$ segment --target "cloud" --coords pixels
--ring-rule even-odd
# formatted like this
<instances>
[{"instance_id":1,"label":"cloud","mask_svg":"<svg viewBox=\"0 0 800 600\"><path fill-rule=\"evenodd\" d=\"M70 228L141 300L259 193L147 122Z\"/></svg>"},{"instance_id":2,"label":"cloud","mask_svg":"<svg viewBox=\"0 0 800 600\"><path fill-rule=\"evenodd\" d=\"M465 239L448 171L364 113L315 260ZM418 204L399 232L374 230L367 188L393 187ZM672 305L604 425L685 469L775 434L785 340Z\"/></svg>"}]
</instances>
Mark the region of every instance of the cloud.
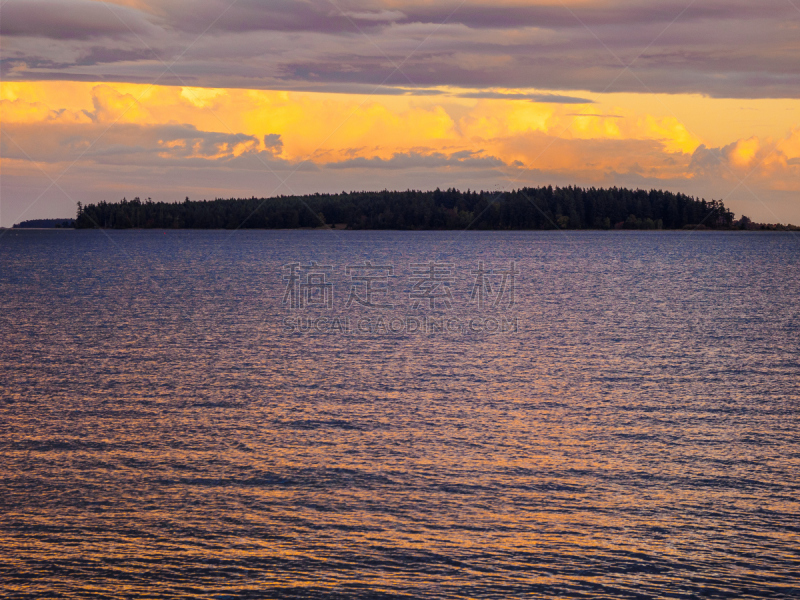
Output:
<instances>
[{"instance_id":1,"label":"cloud","mask_svg":"<svg viewBox=\"0 0 800 600\"><path fill-rule=\"evenodd\" d=\"M379 157L358 157L341 161L328 163L324 165L326 169L409 169L413 168L434 169L445 167L472 168L488 168L505 166L504 162L495 156L482 156L480 151L475 152L467 150L453 153L448 155L440 152L426 152L414 151L403 153L397 153L387 160Z\"/></svg>"},{"instance_id":2,"label":"cloud","mask_svg":"<svg viewBox=\"0 0 800 600\"><path fill-rule=\"evenodd\" d=\"M33 0L15 1L11 0L2 4L0 24L0 33L4 36L15 36L38 37L56 40L87 40L93 38L127 36L137 33L144 34L153 29L143 14L139 11L124 7L117 7L111 10L101 3L89 0Z\"/></svg>"},{"instance_id":3,"label":"cloud","mask_svg":"<svg viewBox=\"0 0 800 600\"><path fill-rule=\"evenodd\" d=\"M396 10L379 10L381 11L369 12L357 12L343 13L347 16L355 20L366 21L375 21L390 22L403 21L407 19L405 14Z\"/></svg>"},{"instance_id":4,"label":"cloud","mask_svg":"<svg viewBox=\"0 0 800 600\"><path fill-rule=\"evenodd\" d=\"M9 97L0 103L6 133L26 141L23 146L34 159L52 163L82 156L87 160L116 160L126 152L141 161L197 159L214 160L218 165L244 154L262 152L289 162L308 161L334 169L491 168L520 163L527 168L554 171L637 172L656 177L685 175L693 152L703 143L673 117L660 117L628 111L597 112L591 104L577 114L572 104L518 102L519 94L492 94L490 99L453 96L399 97L361 101L358 97L196 88L62 84L9 84L5 89ZM51 103L61 94L66 104L54 110ZM27 101L25 97L39 94L49 102ZM82 90L86 95L69 101Z\"/></svg>"},{"instance_id":5,"label":"cloud","mask_svg":"<svg viewBox=\"0 0 800 600\"><path fill-rule=\"evenodd\" d=\"M467 98L484 99L521 100L527 100L540 103L577 104L593 104L593 100L575 97L552 94L536 94L506 93L487 91L473 92L458 94L459 97Z\"/></svg>"},{"instance_id":6,"label":"cloud","mask_svg":"<svg viewBox=\"0 0 800 600\"><path fill-rule=\"evenodd\" d=\"M747 182L760 182L759 185L768 189L800 191L800 127L796 127L782 139L777 140L754 137L743 138L722 147L712 148L701 145L693 154L689 169L693 176L711 178L739 183L746 187Z\"/></svg>"},{"instance_id":7,"label":"cloud","mask_svg":"<svg viewBox=\"0 0 800 600\"><path fill-rule=\"evenodd\" d=\"M343 10L339 4L316 0L309 1L275 0L264 2L257 0L239 0L233 4L225 0L205 0L195 3L191 11L186 11L184 3L167 1L147 2L153 14L162 16L165 25L176 30L197 33L210 31L214 34L225 32L271 31L294 32L308 31L318 33L357 33L361 30L372 30L385 24L404 17L403 13L384 9L379 5L364 4L365 10Z\"/></svg>"},{"instance_id":8,"label":"cloud","mask_svg":"<svg viewBox=\"0 0 800 600\"><path fill-rule=\"evenodd\" d=\"M264 144L265 148L275 154L279 154L283 146L280 134L266 134L263 139Z\"/></svg>"},{"instance_id":9,"label":"cloud","mask_svg":"<svg viewBox=\"0 0 800 600\"><path fill-rule=\"evenodd\" d=\"M625 117L621 115L610 114L589 113L568 113L567 116L583 117L590 118L607 118L620 119Z\"/></svg>"},{"instance_id":10,"label":"cloud","mask_svg":"<svg viewBox=\"0 0 800 600\"><path fill-rule=\"evenodd\" d=\"M423 1L391 2L348 0L332 3L328 0L310 0L299 2L288 0L272 0L268 3L257 0L239 0L234 4L221 0L203 0L188 14L182 4L169 0L149 0L137 4L153 15L161 15L172 28L200 31L210 27L212 31L244 31L253 30L276 31L354 31L352 21L357 23L442 24L462 24L474 29L517 29L522 27L573 28L652 24L664 26L682 14L690 21L717 21L731 19L754 20L764 17L764 7L756 6L746 0L709 1L686 11L686 3L679 0L651 0L647 1L615 0L600 3L543 1L520 2L510 1L488 2L484 0L465 2L449 0L434 3Z\"/></svg>"},{"instance_id":11,"label":"cloud","mask_svg":"<svg viewBox=\"0 0 800 600\"><path fill-rule=\"evenodd\" d=\"M601 3L547 1L449 2L354 0L259 1L197 0L190 8L171 0L143 0L125 4L83 0L12 0L2 5L3 57L0 72L5 81L55 80L151 82L208 87L308 90L353 93L389 93L390 88L404 88L401 93L432 93L431 88L462 87L489 98L493 89L683 93L742 98L800 96L800 72L795 54L800 13L788 3L773 2L755 5L749 0L710 0L688 6L679 0L607 0ZM551 98L528 98L538 102L579 102L569 93L554 93Z\"/></svg>"},{"instance_id":12,"label":"cloud","mask_svg":"<svg viewBox=\"0 0 800 600\"><path fill-rule=\"evenodd\" d=\"M231 134L199 130L194 126L185 124L159 125L120 124L107 131L103 124L69 123L50 123L46 125L47 136L42 135L44 127L38 123L8 124L4 126L7 136L3 138L1 147L3 157L7 159L29 159L42 162L59 162L72 159L108 164L134 163L141 165L156 162L165 164L186 159L226 161L245 153L258 152L259 142L255 137L244 134Z\"/></svg>"}]
</instances>

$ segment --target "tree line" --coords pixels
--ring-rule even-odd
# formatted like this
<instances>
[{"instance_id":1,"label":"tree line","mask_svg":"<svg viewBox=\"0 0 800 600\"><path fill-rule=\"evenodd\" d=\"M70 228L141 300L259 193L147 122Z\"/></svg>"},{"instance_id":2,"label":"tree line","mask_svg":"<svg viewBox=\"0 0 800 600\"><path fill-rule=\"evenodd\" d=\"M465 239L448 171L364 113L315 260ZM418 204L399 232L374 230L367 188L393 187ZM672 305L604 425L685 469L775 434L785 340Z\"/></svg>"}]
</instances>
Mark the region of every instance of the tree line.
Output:
<instances>
[{"instance_id":1,"label":"tree line","mask_svg":"<svg viewBox=\"0 0 800 600\"><path fill-rule=\"evenodd\" d=\"M507 192L443 190L425 191L368 191L333 194L191 201L188 197L181 203L155 202L138 198L113 203L103 202L82 206L79 202L75 228L102 228L279 229L330 227L365 229L423 230L432 229L527 230L570 229L676 229L691 227L715 229L754 228L746 217L738 221L722 201L699 199L682 194L658 190L634 190L616 188L547 187L525 188Z\"/></svg>"},{"instance_id":2,"label":"tree line","mask_svg":"<svg viewBox=\"0 0 800 600\"><path fill-rule=\"evenodd\" d=\"M23 221L13 225L13 228L73 228L75 223L74 219L67 218L65 219L35 219Z\"/></svg>"}]
</instances>

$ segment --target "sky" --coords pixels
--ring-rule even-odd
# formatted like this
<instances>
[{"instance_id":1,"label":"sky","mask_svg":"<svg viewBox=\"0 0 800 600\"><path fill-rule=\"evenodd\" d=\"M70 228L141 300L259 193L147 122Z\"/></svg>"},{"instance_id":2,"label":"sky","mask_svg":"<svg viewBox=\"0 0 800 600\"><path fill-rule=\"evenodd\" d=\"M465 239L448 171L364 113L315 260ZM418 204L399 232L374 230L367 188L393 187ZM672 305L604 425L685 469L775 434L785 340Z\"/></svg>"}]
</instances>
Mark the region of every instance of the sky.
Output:
<instances>
[{"instance_id":1,"label":"sky","mask_svg":"<svg viewBox=\"0 0 800 600\"><path fill-rule=\"evenodd\" d=\"M762 222L800 222L800 0L416 0L2 0L0 7L0 226L27 219L74 216L76 204L136 197L168 201L360 190L457 188L501 191L540 185L618 186L670 190L722 201L735 212Z\"/></svg>"}]
</instances>

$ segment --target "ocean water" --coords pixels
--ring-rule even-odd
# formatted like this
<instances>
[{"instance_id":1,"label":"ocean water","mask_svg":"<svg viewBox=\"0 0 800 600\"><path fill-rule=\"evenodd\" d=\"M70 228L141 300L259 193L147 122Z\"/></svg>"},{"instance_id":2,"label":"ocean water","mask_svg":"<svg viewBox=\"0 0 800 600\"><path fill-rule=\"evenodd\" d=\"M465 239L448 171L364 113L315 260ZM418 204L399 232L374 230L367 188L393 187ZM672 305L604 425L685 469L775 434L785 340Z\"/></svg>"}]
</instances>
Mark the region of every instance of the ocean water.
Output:
<instances>
[{"instance_id":1,"label":"ocean water","mask_svg":"<svg viewBox=\"0 0 800 600\"><path fill-rule=\"evenodd\" d=\"M786 233L630 232L6 231L0 245L0 595L23 598L584 598L715 598L798 597L800 584L800 236Z\"/></svg>"}]
</instances>

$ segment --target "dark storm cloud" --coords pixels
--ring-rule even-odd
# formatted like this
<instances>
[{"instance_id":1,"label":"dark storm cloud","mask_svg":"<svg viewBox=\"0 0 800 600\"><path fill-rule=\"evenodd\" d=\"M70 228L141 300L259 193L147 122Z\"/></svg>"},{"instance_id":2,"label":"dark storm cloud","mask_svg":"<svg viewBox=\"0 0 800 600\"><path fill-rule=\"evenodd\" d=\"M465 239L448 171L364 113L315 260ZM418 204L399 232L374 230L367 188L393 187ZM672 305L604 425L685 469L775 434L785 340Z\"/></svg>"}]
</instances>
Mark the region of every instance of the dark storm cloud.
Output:
<instances>
[{"instance_id":1,"label":"dark storm cloud","mask_svg":"<svg viewBox=\"0 0 800 600\"><path fill-rule=\"evenodd\" d=\"M800 63L797 59L800 12L786 1L702 0L612 0L593 4L505 5L501 2L410 2L399 5L363 0L199 0L188 4L172 0L144 0L141 11L114 4L84 0L8 0L2 7L3 58L2 75L6 80L59 79L146 82L202 86L324 91L358 93L437 93L433 87L448 86L476 89L473 97L496 98L492 88L689 93L700 93L718 97L797 97L800 93ZM528 99L540 102L581 103L569 93L540 98L532 94Z\"/></svg>"}]
</instances>

